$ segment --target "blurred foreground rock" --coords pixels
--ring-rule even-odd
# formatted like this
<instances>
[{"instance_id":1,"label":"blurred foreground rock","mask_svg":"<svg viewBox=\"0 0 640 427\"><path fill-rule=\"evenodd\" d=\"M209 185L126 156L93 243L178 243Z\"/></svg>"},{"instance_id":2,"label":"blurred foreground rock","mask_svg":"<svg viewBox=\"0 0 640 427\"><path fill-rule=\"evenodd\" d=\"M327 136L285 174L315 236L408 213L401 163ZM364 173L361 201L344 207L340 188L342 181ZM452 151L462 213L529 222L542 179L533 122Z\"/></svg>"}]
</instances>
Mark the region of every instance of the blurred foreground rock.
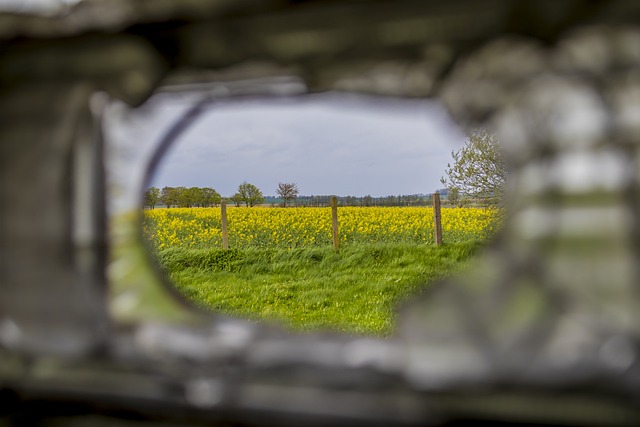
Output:
<instances>
[{"instance_id":1,"label":"blurred foreground rock","mask_svg":"<svg viewBox=\"0 0 640 427\"><path fill-rule=\"evenodd\" d=\"M367 1L359 2L305 1L104 0L82 2L58 15L0 14L0 103L1 137L0 176L0 425L196 425L439 425L456 422L489 422L579 425L640 425L640 298L640 4L624 1ZM509 217L501 236L472 274L440 284L404 309L397 334L387 341L328 335L290 335L274 328L198 314L179 302L156 280L120 291L119 299L108 298L106 275L107 238L101 117L109 98L137 107L158 90L186 91L197 89L213 97L259 95L280 96L292 93L338 90L401 97L440 97L463 126L494 126L503 142L511 170ZM126 322L114 314L143 302L162 308L146 320ZM141 254L121 261L123 272L149 263ZM282 90L283 76L298 82L295 91Z\"/></svg>"}]
</instances>

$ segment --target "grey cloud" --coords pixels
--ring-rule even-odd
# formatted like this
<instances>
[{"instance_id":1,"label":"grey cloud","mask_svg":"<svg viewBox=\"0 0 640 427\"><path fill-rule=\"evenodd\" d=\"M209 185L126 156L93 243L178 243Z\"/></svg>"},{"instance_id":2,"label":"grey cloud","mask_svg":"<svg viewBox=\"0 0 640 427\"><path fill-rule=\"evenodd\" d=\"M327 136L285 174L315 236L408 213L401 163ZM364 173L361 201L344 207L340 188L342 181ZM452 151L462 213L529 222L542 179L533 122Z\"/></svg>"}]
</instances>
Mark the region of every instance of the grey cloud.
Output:
<instances>
[{"instance_id":1,"label":"grey cloud","mask_svg":"<svg viewBox=\"0 0 640 427\"><path fill-rule=\"evenodd\" d=\"M259 186L265 194L274 194L278 181L295 181L303 194L327 194L382 195L433 191L437 188L452 149L461 146L465 136L447 120L442 110L432 104L412 102L410 106L397 104L394 108L363 103L340 103L325 100L321 102L283 103L272 105L240 105L214 109L190 129L179 144L170 151L160 168L154 181L155 185L213 186L224 195L231 195L239 183L246 180Z\"/></svg>"}]
</instances>

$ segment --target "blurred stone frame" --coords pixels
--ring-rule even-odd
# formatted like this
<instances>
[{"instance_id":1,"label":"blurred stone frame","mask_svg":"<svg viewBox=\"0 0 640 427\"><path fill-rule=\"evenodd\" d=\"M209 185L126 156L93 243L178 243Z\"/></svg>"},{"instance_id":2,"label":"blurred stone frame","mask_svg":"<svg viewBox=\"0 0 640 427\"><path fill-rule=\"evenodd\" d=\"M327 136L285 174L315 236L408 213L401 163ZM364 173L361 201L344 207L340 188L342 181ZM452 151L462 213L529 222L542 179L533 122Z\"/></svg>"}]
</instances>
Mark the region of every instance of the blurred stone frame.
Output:
<instances>
[{"instance_id":1,"label":"blurred stone frame","mask_svg":"<svg viewBox=\"0 0 640 427\"><path fill-rule=\"evenodd\" d=\"M231 420L261 425L265 411L281 423L343 421L420 424L462 419L633 425L638 423L638 297L640 225L637 106L640 101L638 6L623 2L594 5L587 2L378 2L349 4L315 1L297 3L167 2L159 6L142 1L130 3L83 2L65 17L1 16L3 116L2 197L2 227L3 278L0 335L4 370L0 371L3 388L23 404L45 399L98 409L108 401L121 409L174 420ZM400 96L441 95L459 122L470 127L493 124L502 136L514 175L511 218L498 245L473 277L442 285L406 310L397 341L350 340L334 337L293 337L239 323L185 318L184 323L142 322L124 326L113 323L105 304L105 227L99 118L105 101L94 94L103 91L134 106L144 101L160 83L184 84L279 75L299 76L311 92L332 89ZM166 79L168 70L188 67L205 69L204 74L188 72ZM121 376L113 383L98 374L105 367ZM571 410L553 404L558 401L575 403Z\"/></svg>"}]
</instances>

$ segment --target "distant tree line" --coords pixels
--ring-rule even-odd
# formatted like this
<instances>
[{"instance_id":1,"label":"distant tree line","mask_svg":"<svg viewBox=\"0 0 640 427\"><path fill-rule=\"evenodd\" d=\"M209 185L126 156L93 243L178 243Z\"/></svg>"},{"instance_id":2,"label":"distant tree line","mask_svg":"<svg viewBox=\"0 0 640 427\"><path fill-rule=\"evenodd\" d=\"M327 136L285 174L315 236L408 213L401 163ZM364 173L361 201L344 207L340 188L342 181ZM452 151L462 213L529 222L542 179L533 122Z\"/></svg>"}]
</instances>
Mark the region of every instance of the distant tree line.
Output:
<instances>
[{"instance_id":1,"label":"distant tree line","mask_svg":"<svg viewBox=\"0 0 640 427\"><path fill-rule=\"evenodd\" d=\"M452 152L453 164L447 164L446 177L442 177L441 182L447 187L437 191L447 205L499 205L502 201L507 175L505 164L499 142L489 130L479 129L472 132L462 149ZM296 183L279 183L276 191L277 197L271 196L265 197L258 187L245 181L239 185L236 193L227 199L237 206L243 205L250 207L260 204L306 206L310 207L329 206L333 195L322 195L300 196ZM161 190L152 186L145 193L145 206L153 208L160 203L168 207L205 207L219 205L223 199L214 188L184 187L165 187ZM392 195L377 198L369 195L363 197L347 196L338 197L338 204L342 206L423 206L432 204L432 194Z\"/></svg>"},{"instance_id":2,"label":"distant tree line","mask_svg":"<svg viewBox=\"0 0 640 427\"><path fill-rule=\"evenodd\" d=\"M373 206L423 206L432 204L432 194L414 194L412 195L393 195L381 197L374 197L370 195L361 197L353 196L341 196L337 197L339 206L362 206L366 207ZM295 206L312 207L323 207L330 206L332 195L311 195L309 196L298 196L295 200ZM282 204L282 198L274 197L266 197L265 202L269 204Z\"/></svg>"},{"instance_id":3,"label":"distant tree line","mask_svg":"<svg viewBox=\"0 0 640 427\"><path fill-rule=\"evenodd\" d=\"M152 209L159 205L163 205L168 208L177 207L210 207L220 205L223 199L222 197L215 189L207 187L170 187L166 186L161 190L155 187L148 188L145 193L144 198L144 206ZM248 207L264 203L264 197L260 189L254 185L245 181L239 185L237 192L226 200L235 203L237 207L243 204Z\"/></svg>"},{"instance_id":4,"label":"distant tree line","mask_svg":"<svg viewBox=\"0 0 640 427\"><path fill-rule=\"evenodd\" d=\"M169 208L174 207L205 207L218 206L223 199L238 206L251 207L262 204L286 206L317 207L323 207L330 206L332 195L320 195L298 196L298 189L296 183L280 183L276 190L277 196L264 196L261 190L256 186L245 181L239 185L235 194L225 199L214 188L186 187L165 187L161 189L154 187L149 188L145 193L145 206L152 209L158 205L163 205ZM413 194L409 195L392 195L381 197L375 197L368 195L362 197L352 196L337 196L339 206L359 206L363 207L376 206L430 206L432 202L432 194ZM437 190L446 200L449 189Z\"/></svg>"},{"instance_id":5,"label":"distant tree line","mask_svg":"<svg viewBox=\"0 0 640 427\"><path fill-rule=\"evenodd\" d=\"M195 187L165 187L160 190L155 187L151 187L145 193L145 206L152 209L157 205L161 204L167 207L207 207L219 205L222 199L220 195L215 189L206 187L205 188Z\"/></svg>"}]
</instances>

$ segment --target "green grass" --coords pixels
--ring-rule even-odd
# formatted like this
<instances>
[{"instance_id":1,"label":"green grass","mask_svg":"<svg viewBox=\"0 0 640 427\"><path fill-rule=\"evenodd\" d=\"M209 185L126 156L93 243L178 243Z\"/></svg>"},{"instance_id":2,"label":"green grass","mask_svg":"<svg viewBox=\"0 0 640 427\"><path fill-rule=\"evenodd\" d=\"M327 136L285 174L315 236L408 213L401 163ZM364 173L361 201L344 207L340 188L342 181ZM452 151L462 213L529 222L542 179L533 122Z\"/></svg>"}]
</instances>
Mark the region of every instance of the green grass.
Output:
<instances>
[{"instance_id":1,"label":"green grass","mask_svg":"<svg viewBox=\"0 0 640 427\"><path fill-rule=\"evenodd\" d=\"M464 242L435 247L431 245L401 244L358 245L346 247L336 252L331 247L290 249L204 250L168 249L157 254L159 261L182 294L196 304L205 308L241 317L258 320L276 320L295 330L330 329L350 333L384 336L393 330L396 310L399 303L424 289L426 284L450 275L464 267L469 259L480 251L480 242Z\"/></svg>"}]
</instances>

